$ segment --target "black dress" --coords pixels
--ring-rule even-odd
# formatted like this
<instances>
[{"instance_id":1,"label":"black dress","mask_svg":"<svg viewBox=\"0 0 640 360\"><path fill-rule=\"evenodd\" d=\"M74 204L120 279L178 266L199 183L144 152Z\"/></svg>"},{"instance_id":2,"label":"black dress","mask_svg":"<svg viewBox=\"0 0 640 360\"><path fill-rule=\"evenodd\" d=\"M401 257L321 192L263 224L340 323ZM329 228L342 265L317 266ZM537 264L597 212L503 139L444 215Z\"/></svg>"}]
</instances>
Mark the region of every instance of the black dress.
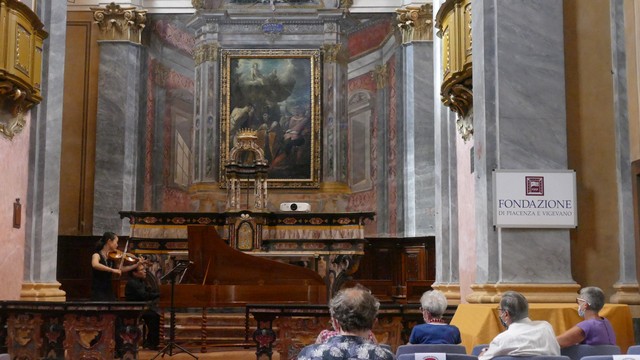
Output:
<instances>
[{"instance_id":1,"label":"black dress","mask_svg":"<svg viewBox=\"0 0 640 360\"><path fill-rule=\"evenodd\" d=\"M110 272L102 271L92 268L92 275L91 298L92 301L116 301L116 297L113 291L111 279L112 279L112 273ZM100 257L100 264L110 267L113 267L113 262L103 257L101 253L97 252Z\"/></svg>"}]
</instances>

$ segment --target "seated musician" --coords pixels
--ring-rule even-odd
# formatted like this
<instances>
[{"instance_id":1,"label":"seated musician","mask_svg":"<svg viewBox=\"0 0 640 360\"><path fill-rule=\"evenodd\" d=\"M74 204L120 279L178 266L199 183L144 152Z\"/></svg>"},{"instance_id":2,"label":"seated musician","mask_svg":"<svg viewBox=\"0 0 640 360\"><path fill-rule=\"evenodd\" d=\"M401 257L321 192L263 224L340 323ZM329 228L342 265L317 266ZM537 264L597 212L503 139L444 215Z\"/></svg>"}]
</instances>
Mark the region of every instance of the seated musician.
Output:
<instances>
[{"instance_id":1,"label":"seated musician","mask_svg":"<svg viewBox=\"0 0 640 360\"><path fill-rule=\"evenodd\" d=\"M394 355L388 350L367 340L376 318L380 303L367 289L360 286L340 290L329 303L333 326L340 334L329 338L324 344L315 344L305 347L298 355L298 360L343 359L393 360Z\"/></svg>"},{"instance_id":2,"label":"seated musician","mask_svg":"<svg viewBox=\"0 0 640 360\"><path fill-rule=\"evenodd\" d=\"M127 282L125 288L125 299L128 301L152 301L159 298L159 292L148 287L145 282L145 279L147 275L145 264L138 264L135 270L131 273L132 277ZM144 312L142 317L146 324L148 331L143 347L155 350L158 348L159 342L159 328L160 316L157 311L158 310L153 308Z\"/></svg>"},{"instance_id":3,"label":"seated musician","mask_svg":"<svg viewBox=\"0 0 640 360\"><path fill-rule=\"evenodd\" d=\"M615 333L611 324L606 318L599 316L599 311L603 308L605 301L605 296L602 290L596 287L586 287L581 290L579 296L576 300L578 306L577 310L579 315L585 319L556 338L561 348L577 344L598 345L616 345L616 338Z\"/></svg>"},{"instance_id":4,"label":"seated musician","mask_svg":"<svg viewBox=\"0 0 640 360\"><path fill-rule=\"evenodd\" d=\"M421 310L425 323L415 326L412 330L409 341L410 344L461 344L461 339L459 329L455 326L447 324L442 318L447 306L447 300L444 294L437 290L424 292L420 300L421 306Z\"/></svg>"},{"instance_id":5,"label":"seated musician","mask_svg":"<svg viewBox=\"0 0 640 360\"><path fill-rule=\"evenodd\" d=\"M92 274L91 300L96 301L116 301L116 297L114 293L111 280L113 274L120 275L125 272L133 270L137 265L122 265L122 263L116 267L116 262L113 255L118 252L118 236L112 232L105 232L103 236L97 241L95 251L92 256L92 260L91 264L93 269Z\"/></svg>"}]
</instances>

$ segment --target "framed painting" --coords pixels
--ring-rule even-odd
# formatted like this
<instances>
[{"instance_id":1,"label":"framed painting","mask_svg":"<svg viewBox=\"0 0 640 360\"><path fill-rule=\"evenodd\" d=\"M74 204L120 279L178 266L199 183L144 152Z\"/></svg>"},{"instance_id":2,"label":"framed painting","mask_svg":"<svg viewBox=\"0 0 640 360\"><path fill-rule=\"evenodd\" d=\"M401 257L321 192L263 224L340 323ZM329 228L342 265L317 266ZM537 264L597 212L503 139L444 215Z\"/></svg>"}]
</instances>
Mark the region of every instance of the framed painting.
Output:
<instances>
[{"instance_id":1,"label":"framed painting","mask_svg":"<svg viewBox=\"0 0 640 360\"><path fill-rule=\"evenodd\" d=\"M268 163L268 185L272 188L318 188L320 172L320 49L223 49L220 54L221 74L221 149L220 166L222 183L224 187L224 166L239 131L248 129L255 130L257 137L257 143L263 150ZM240 159L245 163L251 163L253 154L248 153L246 159Z\"/></svg>"}]
</instances>

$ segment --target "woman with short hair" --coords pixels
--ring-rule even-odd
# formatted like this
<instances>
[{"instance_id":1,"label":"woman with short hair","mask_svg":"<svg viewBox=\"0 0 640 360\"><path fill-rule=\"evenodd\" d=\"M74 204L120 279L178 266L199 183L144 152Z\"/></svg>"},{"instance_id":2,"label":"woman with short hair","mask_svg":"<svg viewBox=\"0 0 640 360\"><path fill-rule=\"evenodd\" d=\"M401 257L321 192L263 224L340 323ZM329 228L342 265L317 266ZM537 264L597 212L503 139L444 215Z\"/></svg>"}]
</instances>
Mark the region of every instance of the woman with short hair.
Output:
<instances>
[{"instance_id":1,"label":"woman with short hair","mask_svg":"<svg viewBox=\"0 0 640 360\"><path fill-rule=\"evenodd\" d=\"M599 311L603 308L605 301L605 296L602 290L597 287L585 287L580 291L580 295L576 300L578 306L577 310L579 315L585 319L556 338L561 347L568 347L576 344L599 345L616 345L616 338L615 333L611 324L607 319L599 315Z\"/></svg>"},{"instance_id":2,"label":"woman with short hair","mask_svg":"<svg viewBox=\"0 0 640 360\"><path fill-rule=\"evenodd\" d=\"M412 330L409 342L411 344L461 344L461 339L459 329L455 326L447 324L442 318L447 306L447 300L444 294L437 290L424 292L420 300L422 313L425 323L420 325L415 326Z\"/></svg>"}]
</instances>

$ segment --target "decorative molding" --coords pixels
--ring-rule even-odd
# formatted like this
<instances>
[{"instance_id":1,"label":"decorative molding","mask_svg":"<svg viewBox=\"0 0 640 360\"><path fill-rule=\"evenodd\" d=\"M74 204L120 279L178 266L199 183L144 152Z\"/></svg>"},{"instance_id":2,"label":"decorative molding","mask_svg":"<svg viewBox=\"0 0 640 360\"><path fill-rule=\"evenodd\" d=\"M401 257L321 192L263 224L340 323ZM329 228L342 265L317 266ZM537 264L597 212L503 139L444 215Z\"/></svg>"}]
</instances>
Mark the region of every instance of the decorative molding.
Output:
<instances>
[{"instance_id":1,"label":"decorative molding","mask_svg":"<svg viewBox=\"0 0 640 360\"><path fill-rule=\"evenodd\" d=\"M117 41L130 41L141 45L141 35L146 25L147 10L139 10L132 6L121 6L113 2L104 8L96 7L92 7L91 10L94 11L94 21L100 28L100 40Z\"/></svg>"},{"instance_id":2,"label":"decorative molding","mask_svg":"<svg viewBox=\"0 0 640 360\"><path fill-rule=\"evenodd\" d=\"M336 43L338 44L324 44L322 47L323 58L325 63L337 63L339 60L341 53L342 48L342 44L340 43Z\"/></svg>"},{"instance_id":3,"label":"decorative molding","mask_svg":"<svg viewBox=\"0 0 640 360\"><path fill-rule=\"evenodd\" d=\"M438 35L442 40L442 72L441 99L443 104L459 115L461 119L457 120L457 126L465 141L471 137L473 127L471 122L472 118L468 116L473 104L472 77L472 48L471 25L472 18L471 9L471 0L447 0L440 8L436 16L436 26L438 30Z\"/></svg>"},{"instance_id":4,"label":"decorative molding","mask_svg":"<svg viewBox=\"0 0 640 360\"><path fill-rule=\"evenodd\" d=\"M25 4L16 0L0 0L0 29L7 32L6 36L2 36L0 44L0 133L10 139L22 130L26 124L25 113L32 107L42 100L41 94L42 58L43 41L49 34L43 30L44 25L33 11Z\"/></svg>"},{"instance_id":5,"label":"decorative molding","mask_svg":"<svg viewBox=\"0 0 640 360\"><path fill-rule=\"evenodd\" d=\"M387 84L388 83L388 79L387 64L382 64L384 65L377 65L372 75L372 76L376 82L376 89L380 90L384 88Z\"/></svg>"},{"instance_id":6,"label":"decorative molding","mask_svg":"<svg viewBox=\"0 0 640 360\"><path fill-rule=\"evenodd\" d=\"M516 283L502 283L498 284L474 284L470 285L473 292L466 297L467 302L472 303L499 303L504 292L511 290L522 293L530 303L570 303L574 302L580 287L578 284L540 284L528 283L524 284Z\"/></svg>"},{"instance_id":7,"label":"decorative molding","mask_svg":"<svg viewBox=\"0 0 640 360\"><path fill-rule=\"evenodd\" d=\"M404 8L396 10L397 14L398 26L402 34L402 43L405 44L415 41L433 41L433 3L428 3L421 6L413 5L409 5Z\"/></svg>"},{"instance_id":8,"label":"decorative molding","mask_svg":"<svg viewBox=\"0 0 640 360\"><path fill-rule=\"evenodd\" d=\"M618 283L613 285L613 287L617 292L611 296L610 301L612 303L626 304L633 305L640 305L640 299L639 286L637 283L633 284L622 284Z\"/></svg>"},{"instance_id":9,"label":"decorative molding","mask_svg":"<svg viewBox=\"0 0 640 360\"><path fill-rule=\"evenodd\" d=\"M59 282L47 283L40 283L26 282L21 285L20 300L25 301L66 301L66 292L60 289L61 285Z\"/></svg>"},{"instance_id":10,"label":"decorative molding","mask_svg":"<svg viewBox=\"0 0 640 360\"><path fill-rule=\"evenodd\" d=\"M218 51L219 47L215 44L203 44L196 47L194 53L194 58L196 66L200 65L205 62L214 62L218 61Z\"/></svg>"}]
</instances>

